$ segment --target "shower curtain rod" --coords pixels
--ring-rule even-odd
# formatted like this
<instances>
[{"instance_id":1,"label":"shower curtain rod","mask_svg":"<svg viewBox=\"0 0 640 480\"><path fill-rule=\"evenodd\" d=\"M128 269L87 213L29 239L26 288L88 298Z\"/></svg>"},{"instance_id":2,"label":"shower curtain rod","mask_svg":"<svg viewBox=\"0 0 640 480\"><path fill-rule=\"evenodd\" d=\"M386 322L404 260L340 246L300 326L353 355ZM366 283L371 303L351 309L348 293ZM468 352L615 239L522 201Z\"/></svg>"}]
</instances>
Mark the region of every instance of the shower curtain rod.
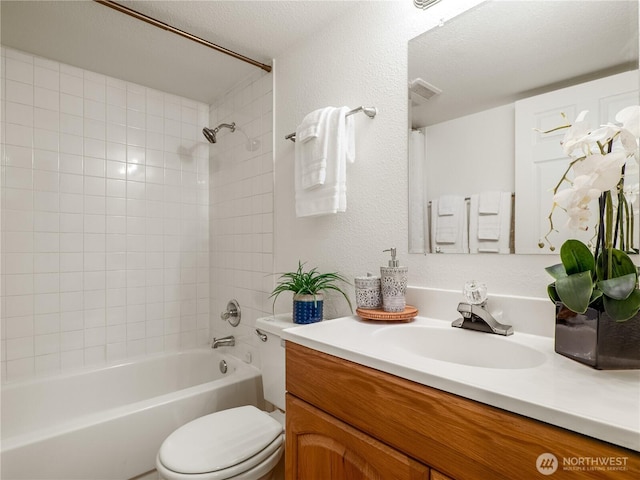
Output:
<instances>
[{"instance_id":1,"label":"shower curtain rod","mask_svg":"<svg viewBox=\"0 0 640 480\"><path fill-rule=\"evenodd\" d=\"M96 2L120 12L128 15L162 29L173 33L200 44L260 68L270 73L273 67L259 62L243 55L215 44L153 18L110 0L93 0Z\"/></svg>"}]
</instances>

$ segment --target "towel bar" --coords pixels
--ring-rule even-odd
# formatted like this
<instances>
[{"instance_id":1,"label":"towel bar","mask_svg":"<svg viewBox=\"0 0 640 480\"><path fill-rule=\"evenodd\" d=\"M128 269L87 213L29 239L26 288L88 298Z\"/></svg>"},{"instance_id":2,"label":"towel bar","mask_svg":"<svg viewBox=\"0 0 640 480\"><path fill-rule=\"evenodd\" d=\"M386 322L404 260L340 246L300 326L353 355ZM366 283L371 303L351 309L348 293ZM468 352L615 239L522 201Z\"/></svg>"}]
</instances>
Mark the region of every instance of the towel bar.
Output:
<instances>
[{"instance_id":1,"label":"towel bar","mask_svg":"<svg viewBox=\"0 0 640 480\"><path fill-rule=\"evenodd\" d=\"M469 197L465 197L464 200L466 202L470 201L471 198ZM430 207L432 203L432 201L430 200L427 202L427 206ZM512 199L515 198L515 193L511 193Z\"/></svg>"},{"instance_id":2,"label":"towel bar","mask_svg":"<svg viewBox=\"0 0 640 480\"><path fill-rule=\"evenodd\" d=\"M360 112L364 112L368 117L373 119L377 115L377 111L376 107L367 107L361 106L353 109L346 113L347 116ZM295 142L296 133L294 132L285 136L285 140L290 140Z\"/></svg>"}]
</instances>

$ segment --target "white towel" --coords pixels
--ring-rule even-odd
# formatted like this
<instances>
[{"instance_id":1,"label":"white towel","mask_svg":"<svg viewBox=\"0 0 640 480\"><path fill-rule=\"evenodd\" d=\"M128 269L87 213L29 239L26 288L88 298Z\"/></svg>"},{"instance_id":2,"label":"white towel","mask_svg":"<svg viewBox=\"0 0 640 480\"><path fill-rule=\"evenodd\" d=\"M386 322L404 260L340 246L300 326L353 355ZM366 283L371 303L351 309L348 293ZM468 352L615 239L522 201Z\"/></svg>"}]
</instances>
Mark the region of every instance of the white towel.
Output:
<instances>
[{"instance_id":1,"label":"white towel","mask_svg":"<svg viewBox=\"0 0 640 480\"><path fill-rule=\"evenodd\" d=\"M345 118L345 124L346 158L347 162L351 163L355 163L355 131L354 120L353 115L346 115L350 109L347 107L342 107Z\"/></svg>"},{"instance_id":2,"label":"white towel","mask_svg":"<svg viewBox=\"0 0 640 480\"><path fill-rule=\"evenodd\" d=\"M436 224L436 243L440 245L445 244L455 244L458 239L459 233L459 222L457 217L453 215L446 216L438 216Z\"/></svg>"},{"instance_id":3,"label":"white towel","mask_svg":"<svg viewBox=\"0 0 640 480\"><path fill-rule=\"evenodd\" d=\"M431 204L431 232L430 232L432 252L451 253L468 253L467 209L466 202L462 196L444 196L437 199L433 200ZM446 202L445 215L439 215L440 203L444 197L447 197Z\"/></svg>"},{"instance_id":4,"label":"white towel","mask_svg":"<svg viewBox=\"0 0 640 480\"><path fill-rule=\"evenodd\" d=\"M328 113L327 124L327 144L326 173L324 183L311 189L305 189L302 180L302 170L296 163L295 174L295 180L296 216L301 217L323 215L346 211L346 163L355 161L355 157L353 123L349 129L346 114L351 109L347 107L332 108Z\"/></svg>"},{"instance_id":5,"label":"white towel","mask_svg":"<svg viewBox=\"0 0 640 480\"><path fill-rule=\"evenodd\" d=\"M438 198L438 207L437 214L440 216L449 216L453 215L459 211L460 205L460 201L461 197L454 195L444 195Z\"/></svg>"},{"instance_id":6,"label":"white towel","mask_svg":"<svg viewBox=\"0 0 640 480\"><path fill-rule=\"evenodd\" d=\"M301 176L302 188L307 189L314 188L325 183L326 177L326 167L328 140L328 118L329 114L333 109L330 107L326 107L307 114L296 130L295 155L296 168L301 169Z\"/></svg>"},{"instance_id":7,"label":"white towel","mask_svg":"<svg viewBox=\"0 0 640 480\"><path fill-rule=\"evenodd\" d=\"M499 214L500 210L501 196L502 192L498 191L492 191L488 192L481 192L479 195L479 204L478 208L479 214L489 215L491 214L495 215Z\"/></svg>"},{"instance_id":8,"label":"white towel","mask_svg":"<svg viewBox=\"0 0 640 480\"><path fill-rule=\"evenodd\" d=\"M498 210L499 214L480 214L480 199L482 195L474 194L470 198L469 245L470 253L495 253L506 254L510 253L512 210L512 196L511 192L500 192L500 200Z\"/></svg>"},{"instance_id":9,"label":"white towel","mask_svg":"<svg viewBox=\"0 0 640 480\"><path fill-rule=\"evenodd\" d=\"M498 191L481 192L478 197L478 240L491 240L496 241L500 239L501 222L501 218L499 214L500 210L501 197L502 193Z\"/></svg>"},{"instance_id":10,"label":"white towel","mask_svg":"<svg viewBox=\"0 0 640 480\"><path fill-rule=\"evenodd\" d=\"M477 238L480 240L488 240L497 241L500 239L501 229L501 216L493 214L491 215L478 214L478 229Z\"/></svg>"},{"instance_id":11,"label":"white towel","mask_svg":"<svg viewBox=\"0 0 640 480\"><path fill-rule=\"evenodd\" d=\"M330 136L330 141L335 137L336 143L331 146L333 152L335 152L339 167L339 176L338 193L339 197L338 212L346 212L346 165L347 161L352 164L355 160L355 145L353 121L352 116L345 115L351 110L347 107L340 107L338 111L337 115L332 117L332 120L329 126Z\"/></svg>"}]
</instances>

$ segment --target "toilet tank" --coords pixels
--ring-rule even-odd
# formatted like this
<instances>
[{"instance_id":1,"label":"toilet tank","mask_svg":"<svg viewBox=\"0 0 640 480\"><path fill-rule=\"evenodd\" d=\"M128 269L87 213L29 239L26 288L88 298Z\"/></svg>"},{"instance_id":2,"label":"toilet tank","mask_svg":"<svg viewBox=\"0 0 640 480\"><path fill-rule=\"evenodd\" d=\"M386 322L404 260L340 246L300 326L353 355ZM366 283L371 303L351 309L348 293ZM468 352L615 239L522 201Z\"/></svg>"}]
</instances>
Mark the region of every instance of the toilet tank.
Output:
<instances>
[{"instance_id":1,"label":"toilet tank","mask_svg":"<svg viewBox=\"0 0 640 480\"><path fill-rule=\"evenodd\" d=\"M262 368L262 378L264 398L281 410L285 410L285 348L281 341L281 333L283 329L295 326L291 318L291 314L282 314L273 316L260 318L256 320L256 329L266 335L266 341L259 341L259 349Z\"/></svg>"}]
</instances>

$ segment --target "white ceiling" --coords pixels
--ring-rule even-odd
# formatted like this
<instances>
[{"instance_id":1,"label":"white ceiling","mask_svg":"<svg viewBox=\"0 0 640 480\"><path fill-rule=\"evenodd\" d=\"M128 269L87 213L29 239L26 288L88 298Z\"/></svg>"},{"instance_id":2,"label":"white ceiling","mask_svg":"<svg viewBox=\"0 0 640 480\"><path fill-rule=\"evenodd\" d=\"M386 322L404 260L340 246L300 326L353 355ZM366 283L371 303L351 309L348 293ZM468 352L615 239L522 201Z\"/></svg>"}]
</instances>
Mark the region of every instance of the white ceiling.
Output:
<instances>
[{"instance_id":1,"label":"white ceiling","mask_svg":"<svg viewBox=\"0 0 640 480\"><path fill-rule=\"evenodd\" d=\"M469 113L470 105L477 111L509 102L540 91L542 86L561 85L567 78L588 77L601 70L627 69L638 61L638 0L499 0L485 3L410 42L409 59L409 79L421 77L444 91L417 110L418 123L429 124ZM258 68L120 13L90 0L68 1L26 1L0 0L1 41L4 45L111 76L208 103L212 103L241 80L256 72ZM123 5L265 64L318 31L333 19L365 1L265 1L120 0Z\"/></svg>"},{"instance_id":2,"label":"white ceiling","mask_svg":"<svg viewBox=\"0 0 640 480\"><path fill-rule=\"evenodd\" d=\"M638 0L539 0L535 1L495 0L481 4L446 23L410 41L409 52L409 80L419 77L443 91L412 110L414 128L429 125L512 102L519 99L588 80L638 67Z\"/></svg>"},{"instance_id":3,"label":"white ceiling","mask_svg":"<svg viewBox=\"0 0 640 480\"><path fill-rule=\"evenodd\" d=\"M89 0L71 1L19 1L1 0L1 44L51 59L203 102L210 103L229 90L239 81L255 72L258 68ZM339 15L362 2L346 1L155 1L124 0L119 3L180 29L265 64L271 64L273 58L299 43Z\"/></svg>"}]
</instances>

